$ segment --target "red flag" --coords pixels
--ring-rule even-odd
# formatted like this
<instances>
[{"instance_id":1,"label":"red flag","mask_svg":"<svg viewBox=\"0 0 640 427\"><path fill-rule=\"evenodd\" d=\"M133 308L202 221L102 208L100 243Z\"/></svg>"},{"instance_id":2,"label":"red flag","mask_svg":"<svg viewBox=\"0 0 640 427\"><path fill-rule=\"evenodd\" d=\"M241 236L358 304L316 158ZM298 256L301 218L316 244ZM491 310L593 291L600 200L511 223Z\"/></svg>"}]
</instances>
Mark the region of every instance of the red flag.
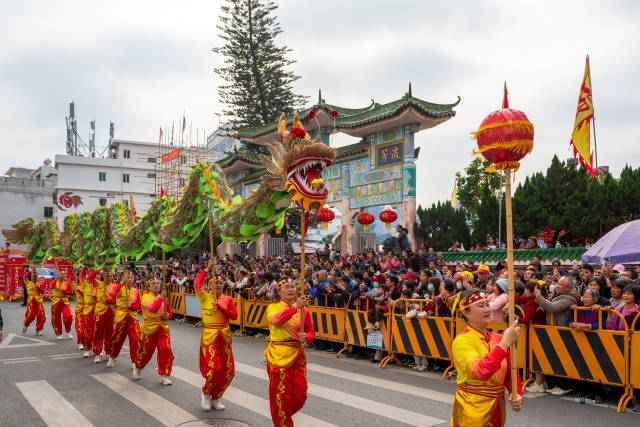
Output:
<instances>
[{"instance_id":1,"label":"red flag","mask_svg":"<svg viewBox=\"0 0 640 427\"><path fill-rule=\"evenodd\" d=\"M137 216L137 212L135 208L133 197L131 191L130 193L130 204L129 202L130 208L130 216L131 224L132 226L135 222L135 217Z\"/></svg>"},{"instance_id":2,"label":"red flag","mask_svg":"<svg viewBox=\"0 0 640 427\"><path fill-rule=\"evenodd\" d=\"M508 109L509 107L508 95L508 91L506 83L506 80L504 83L504 94L503 98L502 107L504 109Z\"/></svg>"},{"instance_id":3,"label":"red flag","mask_svg":"<svg viewBox=\"0 0 640 427\"><path fill-rule=\"evenodd\" d=\"M161 186L160 198L162 199L165 195L165 192L162 185Z\"/></svg>"},{"instance_id":4,"label":"red flag","mask_svg":"<svg viewBox=\"0 0 640 427\"><path fill-rule=\"evenodd\" d=\"M159 136L159 143L163 142L162 141L163 133L162 127L160 127Z\"/></svg>"}]
</instances>

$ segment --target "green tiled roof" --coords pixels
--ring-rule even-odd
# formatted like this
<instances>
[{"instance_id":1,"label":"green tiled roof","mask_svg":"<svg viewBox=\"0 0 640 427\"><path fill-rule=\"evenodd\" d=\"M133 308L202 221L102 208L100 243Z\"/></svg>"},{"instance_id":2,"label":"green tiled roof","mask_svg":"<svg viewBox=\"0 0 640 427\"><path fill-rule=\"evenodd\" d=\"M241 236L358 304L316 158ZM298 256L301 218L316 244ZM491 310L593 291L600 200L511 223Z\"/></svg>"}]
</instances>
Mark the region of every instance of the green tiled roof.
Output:
<instances>
[{"instance_id":1,"label":"green tiled roof","mask_svg":"<svg viewBox=\"0 0 640 427\"><path fill-rule=\"evenodd\" d=\"M370 145L370 143L364 140L360 141L360 142L337 148L336 151L337 151L336 158L337 159L343 158L362 153L367 151Z\"/></svg>"},{"instance_id":2,"label":"green tiled roof","mask_svg":"<svg viewBox=\"0 0 640 427\"><path fill-rule=\"evenodd\" d=\"M251 164L261 164L261 161L257 154L251 151L245 149L241 149L230 154L226 157L218 161L218 165L222 168L224 168L230 165L237 160L241 160Z\"/></svg>"},{"instance_id":3,"label":"green tiled roof","mask_svg":"<svg viewBox=\"0 0 640 427\"><path fill-rule=\"evenodd\" d=\"M385 104L374 103L373 99L371 105L363 108L347 108L325 103L320 94L318 102L311 107L298 112L300 119L305 122L309 110L325 110L329 115L332 110L338 111L339 115L335 122L337 129L346 128L353 128L391 117L398 114L406 108L413 107L423 114L434 118L451 117L455 116L454 108L460 101L460 97L454 104L437 104L421 100L412 96L408 91L401 99ZM277 130L277 122L270 124L241 128L237 130L237 138L252 138L272 132ZM293 120L292 116L287 122L288 127L292 126Z\"/></svg>"},{"instance_id":4,"label":"green tiled roof","mask_svg":"<svg viewBox=\"0 0 640 427\"><path fill-rule=\"evenodd\" d=\"M534 256L540 256L542 261L551 261L555 258L562 260L579 261L588 248L583 247L570 247L568 248L532 249L528 250L514 250L514 260L522 262L525 261L532 261ZM496 251L475 251L453 252L443 252L443 259L447 262L452 263L458 261L488 262L489 263L501 261L507 259L506 250L498 250Z\"/></svg>"},{"instance_id":5,"label":"green tiled roof","mask_svg":"<svg viewBox=\"0 0 640 427\"><path fill-rule=\"evenodd\" d=\"M263 168L260 169L256 169L254 170L244 177L242 179L243 182L247 182L261 177L268 172Z\"/></svg>"}]
</instances>

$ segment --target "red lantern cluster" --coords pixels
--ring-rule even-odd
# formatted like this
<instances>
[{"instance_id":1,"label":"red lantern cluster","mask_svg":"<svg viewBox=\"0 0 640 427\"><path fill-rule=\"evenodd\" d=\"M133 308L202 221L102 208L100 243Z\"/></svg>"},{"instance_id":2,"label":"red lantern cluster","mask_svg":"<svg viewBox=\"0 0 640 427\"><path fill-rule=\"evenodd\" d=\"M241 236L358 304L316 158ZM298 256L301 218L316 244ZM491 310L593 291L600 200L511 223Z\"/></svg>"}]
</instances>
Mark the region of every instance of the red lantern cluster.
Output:
<instances>
[{"instance_id":1,"label":"red lantern cluster","mask_svg":"<svg viewBox=\"0 0 640 427\"><path fill-rule=\"evenodd\" d=\"M358 223L362 225L365 232L368 230L368 226L374 222L375 218L373 214L367 212L363 212L358 215L357 219Z\"/></svg>"},{"instance_id":2,"label":"red lantern cluster","mask_svg":"<svg viewBox=\"0 0 640 427\"><path fill-rule=\"evenodd\" d=\"M391 223L395 222L398 218L398 214L394 211L390 209L386 209L380 213L379 218L381 221L385 223L387 231L388 229L389 231L391 224Z\"/></svg>"},{"instance_id":3,"label":"red lantern cluster","mask_svg":"<svg viewBox=\"0 0 640 427\"><path fill-rule=\"evenodd\" d=\"M478 150L474 154L480 153L489 161L494 164L492 170L519 169L519 161L532 151L534 133L533 124L529 121L524 112L511 109L501 109L490 114L483 120L478 131L474 132L474 136L477 140Z\"/></svg>"},{"instance_id":4,"label":"red lantern cluster","mask_svg":"<svg viewBox=\"0 0 640 427\"><path fill-rule=\"evenodd\" d=\"M331 222L335 217L335 213L331 210L327 208L323 208L317 211L316 212L316 218L320 221L322 222L324 230L328 228L328 222Z\"/></svg>"},{"instance_id":5,"label":"red lantern cluster","mask_svg":"<svg viewBox=\"0 0 640 427\"><path fill-rule=\"evenodd\" d=\"M316 116L316 111L314 110L310 110L308 113L308 118L310 119L314 119Z\"/></svg>"}]
</instances>

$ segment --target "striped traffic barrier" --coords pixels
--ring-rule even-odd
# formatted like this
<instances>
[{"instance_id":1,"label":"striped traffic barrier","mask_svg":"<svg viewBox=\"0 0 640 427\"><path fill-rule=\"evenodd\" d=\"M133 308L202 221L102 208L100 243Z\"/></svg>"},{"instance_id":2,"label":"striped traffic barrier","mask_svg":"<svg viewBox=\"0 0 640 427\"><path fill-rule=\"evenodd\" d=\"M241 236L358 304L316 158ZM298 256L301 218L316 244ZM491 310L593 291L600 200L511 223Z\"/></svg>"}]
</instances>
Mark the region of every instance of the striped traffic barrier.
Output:
<instances>
[{"instance_id":1,"label":"striped traffic barrier","mask_svg":"<svg viewBox=\"0 0 640 427\"><path fill-rule=\"evenodd\" d=\"M610 309L600 309L598 315L598 330L579 331L569 327L538 325L531 325L529 337L529 368L531 372L537 372L548 375L576 380L599 383L628 388L628 375L629 347L627 343L627 332L602 329L602 313L618 313ZM573 317L575 322L577 311L589 309L584 307L577 307Z\"/></svg>"},{"instance_id":2,"label":"striped traffic barrier","mask_svg":"<svg viewBox=\"0 0 640 427\"><path fill-rule=\"evenodd\" d=\"M617 412L624 412L628 404L634 397L634 389L640 389L640 363L637 362L640 358L640 331L635 330L640 327L640 314L637 314L631 322L630 328L627 328L629 336L629 365L628 386L625 391L625 393L620 400L618 405ZM635 360L635 363L631 362ZM622 319L626 321L623 317Z\"/></svg>"},{"instance_id":3,"label":"striped traffic barrier","mask_svg":"<svg viewBox=\"0 0 640 427\"><path fill-rule=\"evenodd\" d=\"M169 295L169 304L171 309L174 314L178 314L184 316L185 314L185 294L180 292L171 292Z\"/></svg>"},{"instance_id":4,"label":"striped traffic barrier","mask_svg":"<svg viewBox=\"0 0 640 427\"><path fill-rule=\"evenodd\" d=\"M437 317L437 306L432 300L416 299L403 299L395 301L392 307L390 338L390 355L382 362L383 369L396 353L445 360L451 360L451 345L453 338L453 327L454 323L452 317ZM435 312L433 316L407 318L408 304L419 305L419 312L423 312L426 304L433 304Z\"/></svg>"},{"instance_id":5,"label":"striped traffic barrier","mask_svg":"<svg viewBox=\"0 0 640 427\"><path fill-rule=\"evenodd\" d=\"M243 300L241 305L243 314L242 319L244 328L248 327L269 330L269 326L266 313L270 301L253 300Z\"/></svg>"},{"instance_id":6,"label":"striped traffic barrier","mask_svg":"<svg viewBox=\"0 0 640 427\"><path fill-rule=\"evenodd\" d=\"M317 306L309 306L308 308L312 319L317 339L340 342L344 342L345 330L345 322L346 310L343 308L321 307Z\"/></svg>"},{"instance_id":7,"label":"striped traffic barrier","mask_svg":"<svg viewBox=\"0 0 640 427\"><path fill-rule=\"evenodd\" d=\"M367 311L358 309L347 309L345 314L344 329L344 347L338 352L337 357L338 357L351 346L355 346L379 350L388 351L390 342L389 331L388 326L390 321L389 314L385 314L379 325L379 331L372 328L367 329ZM372 340L372 339L375 335L376 339ZM380 366L383 364L381 360ZM373 341L377 342L374 345Z\"/></svg>"}]
</instances>

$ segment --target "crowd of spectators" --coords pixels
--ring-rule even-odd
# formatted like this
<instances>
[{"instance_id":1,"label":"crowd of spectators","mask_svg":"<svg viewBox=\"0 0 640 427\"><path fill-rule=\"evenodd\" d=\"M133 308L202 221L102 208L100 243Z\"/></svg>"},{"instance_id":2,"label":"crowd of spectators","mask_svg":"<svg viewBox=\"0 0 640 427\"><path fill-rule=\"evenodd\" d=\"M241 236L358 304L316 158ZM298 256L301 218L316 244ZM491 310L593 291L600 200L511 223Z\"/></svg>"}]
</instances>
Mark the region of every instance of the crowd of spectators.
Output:
<instances>
[{"instance_id":1,"label":"crowd of spectators","mask_svg":"<svg viewBox=\"0 0 640 427\"><path fill-rule=\"evenodd\" d=\"M464 289L479 288L487 291L490 302L492 322L506 322L508 307L508 284L505 260L492 267L459 262L454 265L446 264L441 253L425 247L415 252L405 250L398 254L369 252L348 256L330 252L328 248L307 255L303 274L305 291L317 306L344 307L366 311L368 331L379 329L385 314L392 312L408 317L451 316L456 295ZM562 326L584 331L597 329L626 330L639 312L640 288L638 281L640 266L629 270L622 265L595 266L575 262L567 268L555 259L550 266L544 266L539 257L534 257L526 268L516 269L515 294L520 323ZM300 255L289 253L283 256L260 258L245 256L227 256L216 260L216 272L225 278L227 288L244 299L276 299L276 283L286 277L300 281ZM537 374L535 382L527 388L528 392L545 392L561 395L574 391L600 403L612 391L601 385L590 383L578 383ZM191 293L195 277L208 261L209 255L205 253L182 259L168 259L167 283L175 291ZM406 356L415 371L442 370L443 364L428 358ZM134 266L141 282L153 276L160 277L159 265ZM358 350L359 355L378 362L384 354L380 351ZM338 349L337 344L318 341L316 347L333 353ZM614 309L618 315L605 310L599 321L598 310L606 308Z\"/></svg>"}]
</instances>

